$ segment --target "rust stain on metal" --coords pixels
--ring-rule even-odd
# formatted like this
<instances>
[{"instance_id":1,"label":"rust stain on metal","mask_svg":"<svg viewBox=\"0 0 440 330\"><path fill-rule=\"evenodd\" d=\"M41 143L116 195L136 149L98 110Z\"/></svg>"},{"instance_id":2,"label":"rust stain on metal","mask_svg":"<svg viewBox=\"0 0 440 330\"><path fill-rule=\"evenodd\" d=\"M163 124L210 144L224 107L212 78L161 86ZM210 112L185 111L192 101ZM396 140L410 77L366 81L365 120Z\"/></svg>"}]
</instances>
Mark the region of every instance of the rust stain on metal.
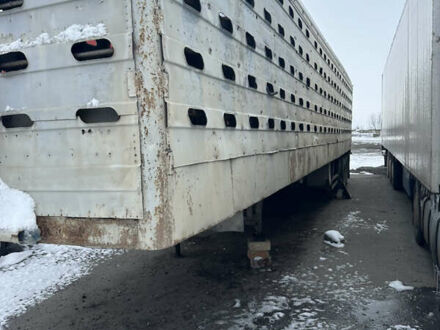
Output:
<instances>
[{"instance_id":1,"label":"rust stain on metal","mask_svg":"<svg viewBox=\"0 0 440 330\"><path fill-rule=\"evenodd\" d=\"M63 217L38 217L37 222L41 232L42 243L76 245L83 246L107 248L138 248L138 221L134 220L128 220L122 221L114 219L67 218Z\"/></svg>"}]
</instances>

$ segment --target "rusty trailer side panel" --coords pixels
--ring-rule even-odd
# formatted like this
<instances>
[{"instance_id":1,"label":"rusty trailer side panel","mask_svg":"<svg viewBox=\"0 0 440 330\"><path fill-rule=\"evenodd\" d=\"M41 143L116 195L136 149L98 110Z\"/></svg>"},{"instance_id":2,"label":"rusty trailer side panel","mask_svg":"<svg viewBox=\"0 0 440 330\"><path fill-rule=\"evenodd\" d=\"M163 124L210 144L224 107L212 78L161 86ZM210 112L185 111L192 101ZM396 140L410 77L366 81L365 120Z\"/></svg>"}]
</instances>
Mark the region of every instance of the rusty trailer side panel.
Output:
<instances>
[{"instance_id":1,"label":"rusty trailer side panel","mask_svg":"<svg viewBox=\"0 0 440 330\"><path fill-rule=\"evenodd\" d=\"M0 177L11 186L29 192L36 201L38 220L45 241L58 244L162 250L217 224L290 184L346 154L351 149L351 103L352 87L349 77L299 1L258 1L252 6L245 0L206 1L168 0L93 0L83 1L37 0L0 13L0 34L0 68L2 56L11 52L11 44L21 39L16 50L24 53L29 63L27 68L0 75L0 88L9 92L0 98L0 116L27 114L34 123L29 127L0 127ZM96 47L93 40L108 39L114 49L114 56L78 61L72 55L72 45L89 40L85 48ZM77 110L100 110L113 108L120 118L112 122L84 123ZM56 37L75 25L96 29L95 35L78 35L77 39ZM46 42L36 43L42 32L50 35Z\"/></svg>"}]
</instances>

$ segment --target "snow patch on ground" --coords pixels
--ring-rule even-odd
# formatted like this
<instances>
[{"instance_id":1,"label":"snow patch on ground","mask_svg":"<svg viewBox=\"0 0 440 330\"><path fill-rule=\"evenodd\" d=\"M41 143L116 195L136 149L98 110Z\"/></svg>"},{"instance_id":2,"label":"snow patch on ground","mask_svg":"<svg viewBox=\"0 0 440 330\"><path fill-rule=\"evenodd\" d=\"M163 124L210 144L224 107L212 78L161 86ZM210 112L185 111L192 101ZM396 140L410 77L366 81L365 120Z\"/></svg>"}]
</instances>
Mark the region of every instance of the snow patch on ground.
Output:
<instances>
[{"instance_id":1,"label":"snow patch on ground","mask_svg":"<svg viewBox=\"0 0 440 330\"><path fill-rule=\"evenodd\" d=\"M387 330L417 330L417 329L410 326L404 325L395 325L393 326L388 328Z\"/></svg>"},{"instance_id":2,"label":"snow patch on ground","mask_svg":"<svg viewBox=\"0 0 440 330\"><path fill-rule=\"evenodd\" d=\"M347 262L333 266L332 271L322 275L303 268L296 269L294 273L283 273L278 280L268 280L273 289L272 293L266 297L253 298L250 302L243 304L241 308L230 311L218 311L218 319L215 323L227 329L341 329L330 321L327 315L330 301L337 313L344 313L348 305L352 305L354 300L360 302L371 294L371 283L366 275L362 275L353 270L354 265ZM319 297L315 296L319 291ZM266 284L262 282L262 287Z\"/></svg>"},{"instance_id":3,"label":"snow patch on ground","mask_svg":"<svg viewBox=\"0 0 440 330\"><path fill-rule=\"evenodd\" d=\"M0 232L4 232L17 233L21 231L33 231L38 229L36 222L36 217L34 212L35 204L32 198L27 194L18 190L10 188L0 179Z\"/></svg>"},{"instance_id":4,"label":"snow patch on ground","mask_svg":"<svg viewBox=\"0 0 440 330\"><path fill-rule=\"evenodd\" d=\"M335 230L328 230L324 235L324 239L327 243L331 243L340 245L344 246L345 245L341 243L343 243L345 239L343 235L339 232Z\"/></svg>"},{"instance_id":5,"label":"snow patch on ground","mask_svg":"<svg viewBox=\"0 0 440 330\"><path fill-rule=\"evenodd\" d=\"M106 26L101 23L94 26L92 25L86 25L74 24L70 26L63 31L56 35L52 37L47 33L43 33L41 34L33 40L25 41L21 39L16 40L10 43L4 44L0 44L0 53L3 53L20 50L37 46L55 43L74 42L80 40L85 40L85 39L101 37L107 34Z\"/></svg>"},{"instance_id":6,"label":"snow patch on ground","mask_svg":"<svg viewBox=\"0 0 440 330\"><path fill-rule=\"evenodd\" d=\"M109 258L114 255L122 252L118 250L103 250L75 247L59 246L55 246L40 244L26 251L17 253L13 253L1 258L0 277L0 327L6 325L8 319L23 313L30 307L46 299L58 291L64 288L86 274L99 262Z\"/></svg>"},{"instance_id":7,"label":"snow patch on ground","mask_svg":"<svg viewBox=\"0 0 440 330\"><path fill-rule=\"evenodd\" d=\"M399 292L405 291L409 291L414 289L414 287L410 286L408 286L404 285L401 281L397 280L389 283L389 287L393 288Z\"/></svg>"},{"instance_id":8,"label":"snow patch on ground","mask_svg":"<svg viewBox=\"0 0 440 330\"><path fill-rule=\"evenodd\" d=\"M353 150L352 154L350 157L350 170L356 170L363 167L379 167L384 166L384 158L380 150L375 151L369 150L367 151L363 149Z\"/></svg>"},{"instance_id":9,"label":"snow patch on ground","mask_svg":"<svg viewBox=\"0 0 440 330\"><path fill-rule=\"evenodd\" d=\"M374 227L375 231L379 234L384 231L385 231L389 230L389 226L386 223L386 221L382 223L377 223Z\"/></svg>"},{"instance_id":10,"label":"snow patch on ground","mask_svg":"<svg viewBox=\"0 0 440 330\"><path fill-rule=\"evenodd\" d=\"M374 137L370 135L353 135L352 138L352 142L354 145L365 144L373 144L380 145L382 142L381 137Z\"/></svg>"},{"instance_id":11,"label":"snow patch on ground","mask_svg":"<svg viewBox=\"0 0 440 330\"><path fill-rule=\"evenodd\" d=\"M23 261L32 255L34 253L31 251L24 251L22 252L12 253L8 255L1 257L0 258L0 269L4 268L21 263Z\"/></svg>"}]
</instances>

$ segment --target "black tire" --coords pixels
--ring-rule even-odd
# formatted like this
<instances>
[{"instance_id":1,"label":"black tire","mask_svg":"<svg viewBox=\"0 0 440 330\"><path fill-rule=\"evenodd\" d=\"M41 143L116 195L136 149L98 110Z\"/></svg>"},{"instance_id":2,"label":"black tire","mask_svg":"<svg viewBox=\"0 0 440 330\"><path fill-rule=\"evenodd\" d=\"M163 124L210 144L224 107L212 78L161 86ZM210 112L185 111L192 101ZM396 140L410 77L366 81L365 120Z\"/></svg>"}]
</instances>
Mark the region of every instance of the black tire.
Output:
<instances>
[{"instance_id":1,"label":"black tire","mask_svg":"<svg viewBox=\"0 0 440 330\"><path fill-rule=\"evenodd\" d=\"M397 190L401 190L402 188L402 167L400 163L396 160L394 159L392 162L392 167L391 165L392 171L392 178L391 182L394 189Z\"/></svg>"},{"instance_id":2,"label":"black tire","mask_svg":"<svg viewBox=\"0 0 440 330\"><path fill-rule=\"evenodd\" d=\"M439 223L440 223L439 219L435 218L432 218L430 222L430 247L432 259L434 264L438 266L439 264L440 266L440 253L439 249L440 247L440 228Z\"/></svg>"},{"instance_id":3,"label":"black tire","mask_svg":"<svg viewBox=\"0 0 440 330\"><path fill-rule=\"evenodd\" d=\"M422 218L421 217L422 228L424 240L429 248L430 246L430 236L429 231L430 227L431 211L431 202L428 198L423 204L423 206L421 214Z\"/></svg>"},{"instance_id":4,"label":"black tire","mask_svg":"<svg viewBox=\"0 0 440 330\"><path fill-rule=\"evenodd\" d=\"M417 185L414 188L412 207L412 220L414 228L414 235L416 243L420 246L424 246L424 239L422 230L420 212L419 193L419 189Z\"/></svg>"}]
</instances>

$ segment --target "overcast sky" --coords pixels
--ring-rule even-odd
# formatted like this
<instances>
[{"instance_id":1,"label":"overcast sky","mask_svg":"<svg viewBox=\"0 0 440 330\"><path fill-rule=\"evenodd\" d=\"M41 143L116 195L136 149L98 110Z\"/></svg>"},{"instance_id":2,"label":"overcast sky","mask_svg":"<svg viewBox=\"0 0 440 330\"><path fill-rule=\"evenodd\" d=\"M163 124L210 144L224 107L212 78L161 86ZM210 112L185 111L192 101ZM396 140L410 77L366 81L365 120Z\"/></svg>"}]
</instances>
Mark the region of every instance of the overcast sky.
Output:
<instances>
[{"instance_id":1,"label":"overcast sky","mask_svg":"<svg viewBox=\"0 0 440 330\"><path fill-rule=\"evenodd\" d=\"M301 0L347 71L354 85L353 112L353 128L360 126L368 126L370 114L381 112L381 78L386 59L406 0Z\"/></svg>"}]
</instances>

